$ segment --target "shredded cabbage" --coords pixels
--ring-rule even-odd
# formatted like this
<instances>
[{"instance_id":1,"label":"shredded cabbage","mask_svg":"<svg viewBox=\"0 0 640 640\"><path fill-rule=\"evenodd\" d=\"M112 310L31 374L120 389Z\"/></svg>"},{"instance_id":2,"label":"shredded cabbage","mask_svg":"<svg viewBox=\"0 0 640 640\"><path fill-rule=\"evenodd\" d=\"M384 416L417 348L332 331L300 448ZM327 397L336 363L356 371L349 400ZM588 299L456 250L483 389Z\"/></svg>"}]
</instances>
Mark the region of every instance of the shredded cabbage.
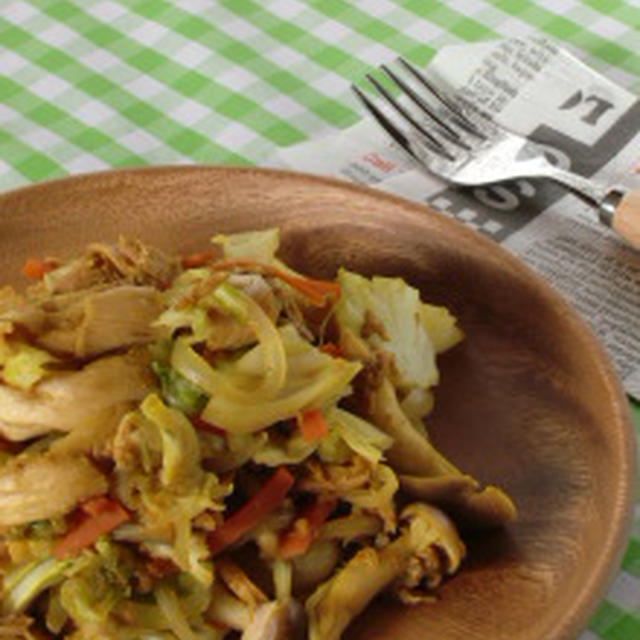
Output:
<instances>
[{"instance_id":1,"label":"shredded cabbage","mask_svg":"<svg viewBox=\"0 0 640 640\"><path fill-rule=\"evenodd\" d=\"M300 434L296 434L290 437L282 439L280 442L271 439L253 454L252 458L254 462L271 467L275 467L288 464L298 464L314 453L318 446L319 442L308 442Z\"/></svg>"},{"instance_id":2,"label":"shredded cabbage","mask_svg":"<svg viewBox=\"0 0 640 640\"><path fill-rule=\"evenodd\" d=\"M317 454L321 461L330 464L343 464L349 461L353 456L353 451L341 436L338 430L332 428L330 423L329 433L319 441L317 449Z\"/></svg>"},{"instance_id":3,"label":"shredded cabbage","mask_svg":"<svg viewBox=\"0 0 640 640\"><path fill-rule=\"evenodd\" d=\"M211 597L211 603L207 612L207 618L216 624L239 630L244 629L250 622L252 617L252 613L249 606L230 592L219 580L213 583Z\"/></svg>"},{"instance_id":4,"label":"shredded cabbage","mask_svg":"<svg viewBox=\"0 0 640 640\"><path fill-rule=\"evenodd\" d=\"M182 329L190 329L188 340L193 343L204 341L208 336L211 329L211 322L206 309L194 306L183 308L170 308L163 312L154 323L157 326L163 328L171 335Z\"/></svg>"},{"instance_id":5,"label":"shredded cabbage","mask_svg":"<svg viewBox=\"0 0 640 640\"><path fill-rule=\"evenodd\" d=\"M195 620L204 613L209 606L211 601L211 583L205 584L195 578L190 573L182 572L177 577L177 583L180 606L187 619L191 620Z\"/></svg>"},{"instance_id":6,"label":"shredded cabbage","mask_svg":"<svg viewBox=\"0 0 640 640\"><path fill-rule=\"evenodd\" d=\"M45 366L57 362L57 359L46 351L21 342L19 343L10 343L9 352L4 358L0 360L0 365L4 365L1 374L4 381L8 384L24 390L30 389L49 373Z\"/></svg>"},{"instance_id":7,"label":"shredded cabbage","mask_svg":"<svg viewBox=\"0 0 640 640\"><path fill-rule=\"evenodd\" d=\"M98 569L91 571L87 571L69 578L63 582L60 588L60 603L64 610L78 623L83 624L104 622L112 609L124 594L118 591Z\"/></svg>"},{"instance_id":8,"label":"shredded cabbage","mask_svg":"<svg viewBox=\"0 0 640 640\"><path fill-rule=\"evenodd\" d=\"M47 629L56 635L60 634L64 626L67 622L69 618L67 611L63 607L60 600L59 587L53 587L49 593L49 600L45 617L45 622Z\"/></svg>"},{"instance_id":9,"label":"shredded cabbage","mask_svg":"<svg viewBox=\"0 0 640 640\"><path fill-rule=\"evenodd\" d=\"M392 438L367 421L337 407L330 407L325 414L329 423L352 450L373 464L377 464L381 459L385 450L392 446L393 442Z\"/></svg>"},{"instance_id":10,"label":"shredded cabbage","mask_svg":"<svg viewBox=\"0 0 640 640\"><path fill-rule=\"evenodd\" d=\"M203 298L202 300L210 303L212 307L216 308L241 323L247 323L250 319L251 312L248 306L252 303L257 304L254 300L232 285L227 282L221 282L214 290L211 295ZM251 302L248 302L248 297Z\"/></svg>"},{"instance_id":11,"label":"shredded cabbage","mask_svg":"<svg viewBox=\"0 0 640 640\"><path fill-rule=\"evenodd\" d=\"M169 603L169 610L177 615L180 620L189 627L199 640L218 640L222 637L218 630L203 629L203 616L211 602L212 589L195 581L186 573L181 573L171 579L163 587L175 595L175 601ZM130 600L122 603L114 612L117 618L127 620L127 626L118 629L117 638L128 638L138 640L142 638L175 640L175 632L170 623L166 610L159 605L158 592L154 589L155 603L148 599L140 600ZM177 605L177 612L171 607ZM136 628L139 632L135 633Z\"/></svg>"},{"instance_id":12,"label":"shredded cabbage","mask_svg":"<svg viewBox=\"0 0 640 640\"><path fill-rule=\"evenodd\" d=\"M364 488L355 489L344 493L343 498L354 506L378 516L382 519L386 531L394 531L397 521L394 498L399 486L398 478L391 467L379 463L373 470L368 485Z\"/></svg>"},{"instance_id":13,"label":"shredded cabbage","mask_svg":"<svg viewBox=\"0 0 640 640\"><path fill-rule=\"evenodd\" d=\"M84 624L98 624L106 621L110 613L121 600L131 595L130 579L132 574L131 552L123 546L115 544L103 536L95 543L95 550L86 550L74 560L68 571L68 577L59 587L60 605L74 621Z\"/></svg>"},{"instance_id":14,"label":"shredded cabbage","mask_svg":"<svg viewBox=\"0 0 640 640\"><path fill-rule=\"evenodd\" d=\"M179 640L201 640L201 638L194 632L180 607L179 601L175 593L170 587L160 584L155 589L154 594L159 607L165 618L172 632L176 635Z\"/></svg>"},{"instance_id":15,"label":"shredded cabbage","mask_svg":"<svg viewBox=\"0 0 640 640\"><path fill-rule=\"evenodd\" d=\"M150 394L145 398L140 407L142 414L158 428L162 443L162 469L160 477L163 486L170 486L179 485L185 489L198 485L202 477L203 472L201 467L199 441L193 427L187 418L180 412L165 405L156 394Z\"/></svg>"},{"instance_id":16,"label":"shredded cabbage","mask_svg":"<svg viewBox=\"0 0 640 640\"><path fill-rule=\"evenodd\" d=\"M171 285L167 290L163 292L163 297L168 307L172 307L177 303L179 303L192 296L195 286L201 283L211 277L211 273L209 269L205 268L195 268L186 270L181 273L172 281Z\"/></svg>"},{"instance_id":17,"label":"shredded cabbage","mask_svg":"<svg viewBox=\"0 0 640 640\"><path fill-rule=\"evenodd\" d=\"M174 281L169 289L162 294L168 308L154 321L153 326L162 329L171 336L177 331L186 329L190 330L189 340L194 343L206 340L213 328L213 324L208 311L213 308L223 313L237 312L237 308L230 307L225 293L216 293L216 289L224 283L218 274L214 275L207 269L186 269Z\"/></svg>"},{"instance_id":18,"label":"shredded cabbage","mask_svg":"<svg viewBox=\"0 0 640 640\"><path fill-rule=\"evenodd\" d=\"M191 573L200 582L210 584L214 578L208 559L209 553L202 534L193 530L193 519L209 510L220 510L224 508L223 498L230 492L230 486L220 483L216 475L203 469L202 464L199 438L190 422L182 413L163 404L156 394L150 394L143 402L139 410L130 414L120 427L115 443L116 474L118 478L117 493L126 506L139 512L140 526L131 525L118 534L122 540L129 536L142 540L159 555L172 559L180 568Z\"/></svg>"},{"instance_id":19,"label":"shredded cabbage","mask_svg":"<svg viewBox=\"0 0 640 640\"><path fill-rule=\"evenodd\" d=\"M272 571L273 577L273 582L275 590L276 600L284 602L290 599L292 595L292 567L291 562L286 560L276 559L273 563Z\"/></svg>"},{"instance_id":20,"label":"shredded cabbage","mask_svg":"<svg viewBox=\"0 0 640 640\"><path fill-rule=\"evenodd\" d=\"M46 589L64 580L66 576L65 572L72 564L68 561L50 557L44 560L32 562L17 568L4 576L3 585L2 610L4 614L19 613L25 610L36 597Z\"/></svg>"},{"instance_id":21,"label":"shredded cabbage","mask_svg":"<svg viewBox=\"0 0 640 640\"><path fill-rule=\"evenodd\" d=\"M159 361L154 361L151 366L161 385L162 395L163 399L171 406L188 415L199 413L206 404L207 396L205 392L197 386L192 383L170 366Z\"/></svg>"},{"instance_id":22,"label":"shredded cabbage","mask_svg":"<svg viewBox=\"0 0 640 640\"><path fill-rule=\"evenodd\" d=\"M13 323L9 321L1 319L1 316L3 304L3 295L8 289L0 287L0 366L2 366L6 360L6 358L10 356L12 352L11 345L8 336L13 332L14 328Z\"/></svg>"},{"instance_id":23,"label":"shredded cabbage","mask_svg":"<svg viewBox=\"0 0 640 640\"><path fill-rule=\"evenodd\" d=\"M207 461L207 468L217 473L225 473L238 468L250 461L253 457L268 441L268 436L266 432L254 433L235 433L229 432L223 437L206 433L201 435L201 442L208 444L207 451L203 453Z\"/></svg>"}]
</instances>

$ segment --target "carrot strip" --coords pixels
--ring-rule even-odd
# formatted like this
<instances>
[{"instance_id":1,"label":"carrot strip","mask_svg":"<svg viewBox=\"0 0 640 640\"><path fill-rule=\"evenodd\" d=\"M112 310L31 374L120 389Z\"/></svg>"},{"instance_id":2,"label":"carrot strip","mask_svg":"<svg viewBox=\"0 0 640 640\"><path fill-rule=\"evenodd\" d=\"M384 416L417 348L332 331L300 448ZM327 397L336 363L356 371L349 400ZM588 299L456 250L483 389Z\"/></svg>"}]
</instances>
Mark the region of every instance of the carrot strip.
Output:
<instances>
[{"instance_id":1,"label":"carrot strip","mask_svg":"<svg viewBox=\"0 0 640 640\"><path fill-rule=\"evenodd\" d=\"M39 280L43 278L46 273L56 268L55 262L50 261L46 261L35 258L28 258L25 262L22 268L23 275L32 280Z\"/></svg>"},{"instance_id":2,"label":"carrot strip","mask_svg":"<svg viewBox=\"0 0 640 640\"><path fill-rule=\"evenodd\" d=\"M294 276L277 270L274 275L281 279L307 297L313 305L323 307L330 299L337 300L340 295L340 285L334 282Z\"/></svg>"},{"instance_id":3,"label":"carrot strip","mask_svg":"<svg viewBox=\"0 0 640 640\"><path fill-rule=\"evenodd\" d=\"M189 417L192 424L196 430L198 430L224 436L227 432L223 429L211 423L206 421L200 416L196 415L193 415Z\"/></svg>"},{"instance_id":4,"label":"carrot strip","mask_svg":"<svg viewBox=\"0 0 640 640\"><path fill-rule=\"evenodd\" d=\"M336 282L309 278L288 273L279 268L250 259L238 258L232 258L219 261L212 265L212 269L225 271L236 268L250 269L279 279L288 284L306 297L313 306L323 307L331 300L337 300L340 295L340 285Z\"/></svg>"},{"instance_id":5,"label":"carrot strip","mask_svg":"<svg viewBox=\"0 0 640 640\"><path fill-rule=\"evenodd\" d=\"M52 554L58 558L62 558L75 553L93 544L101 536L109 532L130 519L130 515L117 501L105 496L100 496L86 502L80 507L84 515L79 521L55 546Z\"/></svg>"},{"instance_id":6,"label":"carrot strip","mask_svg":"<svg viewBox=\"0 0 640 640\"><path fill-rule=\"evenodd\" d=\"M178 573L179 569L171 559L159 557L151 557L146 563L145 565L152 577L158 580L166 578L168 576Z\"/></svg>"},{"instance_id":7,"label":"carrot strip","mask_svg":"<svg viewBox=\"0 0 640 640\"><path fill-rule=\"evenodd\" d=\"M181 262L184 269L201 267L212 261L218 254L218 252L214 250L207 251L196 253L183 257Z\"/></svg>"},{"instance_id":8,"label":"carrot strip","mask_svg":"<svg viewBox=\"0 0 640 640\"><path fill-rule=\"evenodd\" d=\"M314 442L319 440L327 434L329 429L321 410L317 409L310 409L303 412L297 416L297 422L304 439L309 442Z\"/></svg>"},{"instance_id":9,"label":"carrot strip","mask_svg":"<svg viewBox=\"0 0 640 640\"><path fill-rule=\"evenodd\" d=\"M81 506L82 511L91 516L97 516L103 513L114 509L114 505L119 507L119 504L107 496L100 496L84 502Z\"/></svg>"},{"instance_id":10,"label":"carrot strip","mask_svg":"<svg viewBox=\"0 0 640 640\"><path fill-rule=\"evenodd\" d=\"M314 502L307 506L293 524L290 529L283 533L279 541L278 552L281 558L288 559L305 553L318 536L320 529L331 513L336 505L336 500L322 500L317 498Z\"/></svg>"},{"instance_id":11,"label":"carrot strip","mask_svg":"<svg viewBox=\"0 0 640 640\"><path fill-rule=\"evenodd\" d=\"M329 355L333 357L343 357L343 352L339 345L332 342L323 343L319 348L320 351Z\"/></svg>"},{"instance_id":12,"label":"carrot strip","mask_svg":"<svg viewBox=\"0 0 640 640\"><path fill-rule=\"evenodd\" d=\"M259 490L247 502L224 521L221 526L215 529L208 537L207 541L209 549L212 555L217 553L226 547L232 544L254 528L282 503L295 480L292 474L284 467L279 467Z\"/></svg>"}]
</instances>

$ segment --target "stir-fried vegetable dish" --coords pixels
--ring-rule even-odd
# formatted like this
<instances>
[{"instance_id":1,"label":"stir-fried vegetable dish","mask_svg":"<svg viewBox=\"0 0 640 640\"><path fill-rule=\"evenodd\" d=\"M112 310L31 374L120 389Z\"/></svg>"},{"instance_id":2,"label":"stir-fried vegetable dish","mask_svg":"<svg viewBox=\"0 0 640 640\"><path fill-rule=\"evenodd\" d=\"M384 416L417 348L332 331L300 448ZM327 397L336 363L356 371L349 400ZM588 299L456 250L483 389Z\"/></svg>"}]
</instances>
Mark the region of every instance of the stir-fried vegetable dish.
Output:
<instances>
[{"instance_id":1,"label":"stir-fried vegetable dish","mask_svg":"<svg viewBox=\"0 0 640 640\"><path fill-rule=\"evenodd\" d=\"M377 594L386 590L408 605L433 600L439 584L458 570L466 553L457 526L501 526L516 516L510 497L494 486L482 487L434 448L425 428L439 378L436 357L462 340L463 333L447 309L422 302L418 291L399 278L365 277L342 268L333 281L317 279L296 272L278 259L278 229L214 237L211 251L176 259L140 242L122 238L114 245L92 244L73 260L29 259L23 273L33 282L22 292L0 287L0 638L94 640L336 639Z\"/></svg>"}]
</instances>

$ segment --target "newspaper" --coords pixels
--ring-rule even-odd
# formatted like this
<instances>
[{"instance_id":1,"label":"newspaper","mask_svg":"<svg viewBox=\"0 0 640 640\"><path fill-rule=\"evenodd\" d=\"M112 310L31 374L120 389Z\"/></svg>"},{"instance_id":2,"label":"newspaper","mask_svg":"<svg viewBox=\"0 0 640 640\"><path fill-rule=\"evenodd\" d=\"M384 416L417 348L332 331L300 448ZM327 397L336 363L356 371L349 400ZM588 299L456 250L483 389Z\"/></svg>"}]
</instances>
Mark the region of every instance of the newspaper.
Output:
<instances>
[{"instance_id":1,"label":"newspaper","mask_svg":"<svg viewBox=\"0 0 640 640\"><path fill-rule=\"evenodd\" d=\"M634 252L599 222L594 208L550 181L520 180L491 187L465 189L449 185L421 169L368 117L350 128L331 135L280 150L267 164L275 166L334 176L386 190L427 205L491 237L549 280L587 320L610 353L627 392L640 401L640 252ZM472 98L499 123L539 144L553 163L608 185L622 184L640 190L640 100L581 63L577 58L544 39L512 39L443 48L429 65L428 72L454 91Z\"/></svg>"}]
</instances>

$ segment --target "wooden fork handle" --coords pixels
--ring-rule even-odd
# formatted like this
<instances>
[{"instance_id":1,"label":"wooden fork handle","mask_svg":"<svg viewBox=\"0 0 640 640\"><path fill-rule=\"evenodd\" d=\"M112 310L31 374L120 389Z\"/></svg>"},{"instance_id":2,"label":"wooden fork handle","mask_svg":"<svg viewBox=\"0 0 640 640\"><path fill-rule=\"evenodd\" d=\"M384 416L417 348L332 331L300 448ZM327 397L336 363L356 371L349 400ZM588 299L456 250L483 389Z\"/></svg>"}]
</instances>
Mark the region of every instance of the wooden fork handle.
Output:
<instances>
[{"instance_id":1,"label":"wooden fork handle","mask_svg":"<svg viewBox=\"0 0 640 640\"><path fill-rule=\"evenodd\" d=\"M607 195L600 204L600 218L606 225L611 227L633 248L640 250L640 190L627 190L623 188L615 187L609 191Z\"/></svg>"},{"instance_id":2,"label":"wooden fork handle","mask_svg":"<svg viewBox=\"0 0 640 640\"><path fill-rule=\"evenodd\" d=\"M630 191L624 194L615 209L612 220L612 228L633 247L640 250L640 191Z\"/></svg>"}]
</instances>

